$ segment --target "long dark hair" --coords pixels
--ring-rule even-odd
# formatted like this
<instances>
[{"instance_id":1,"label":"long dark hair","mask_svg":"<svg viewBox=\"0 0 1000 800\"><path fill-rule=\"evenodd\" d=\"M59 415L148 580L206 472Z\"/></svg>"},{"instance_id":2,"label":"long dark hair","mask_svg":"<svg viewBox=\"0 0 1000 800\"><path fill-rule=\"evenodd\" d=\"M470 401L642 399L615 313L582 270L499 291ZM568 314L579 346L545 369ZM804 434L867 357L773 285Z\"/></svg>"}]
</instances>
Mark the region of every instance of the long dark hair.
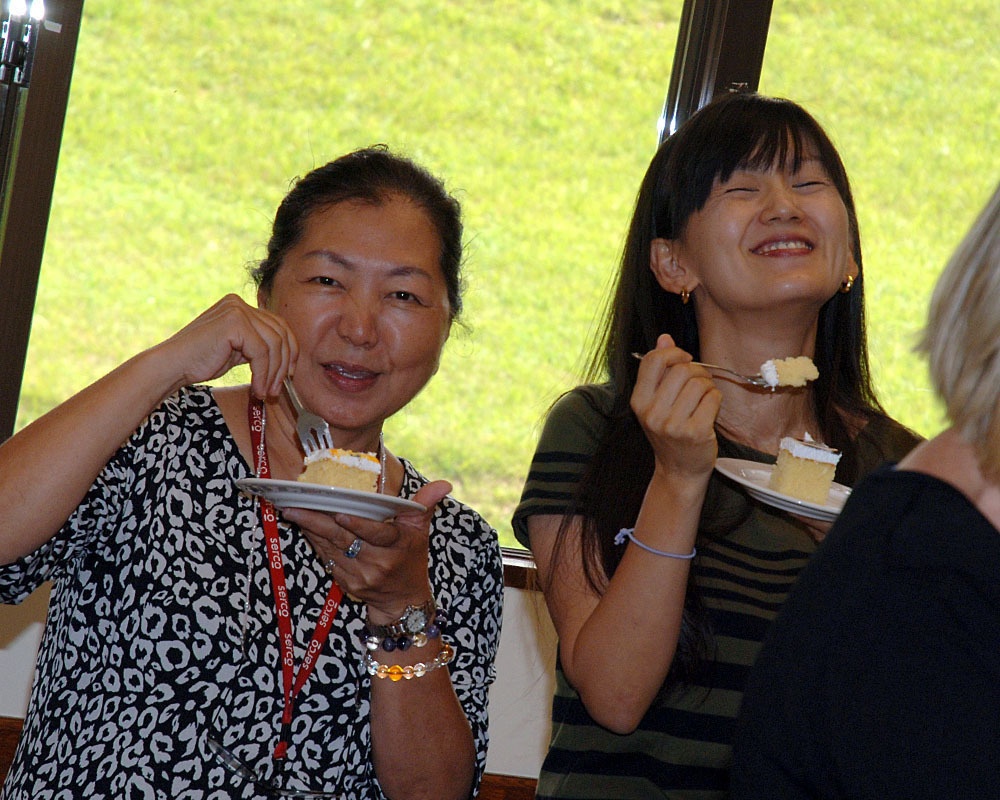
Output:
<instances>
[{"instance_id":1,"label":"long dark hair","mask_svg":"<svg viewBox=\"0 0 1000 800\"><path fill-rule=\"evenodd\" d=\"M615 399L607 429L578 486L572 507L564 520L561 535L565 535L571 516L582 516L583 569L590 584L600 594L620 562L623 548L613 545L618 530L634 524L653 470L653 451L629 405L639 366L631 354L652 349L661 333L669 333L677 345L699 359L699 336L694 308L660 287L650 267L650 247L654 238L678 238L692 214L703 207L717 178L725 182L737 168L797 168L805 155L817 156L837 188L847 210L853 252L859 272L849 293L837 293L821 307L814 359L821 375L813 385L814 408L824 441L844 451L860 421L885 413L874 393L869 370L863 296L864 285L860 239L854 202L846 172L837 150L818 122L805 110L791 101L744 93L726 95L698 111L659 147L640 185L616 283L605 313L606 323L594 346L587 379L610 381ZM707 634L698 594L689 582L684 619L670 680L690 678L707 654ZM838 477L852 482L858 469L845 454Z\"/></svg>"}]
</instances>

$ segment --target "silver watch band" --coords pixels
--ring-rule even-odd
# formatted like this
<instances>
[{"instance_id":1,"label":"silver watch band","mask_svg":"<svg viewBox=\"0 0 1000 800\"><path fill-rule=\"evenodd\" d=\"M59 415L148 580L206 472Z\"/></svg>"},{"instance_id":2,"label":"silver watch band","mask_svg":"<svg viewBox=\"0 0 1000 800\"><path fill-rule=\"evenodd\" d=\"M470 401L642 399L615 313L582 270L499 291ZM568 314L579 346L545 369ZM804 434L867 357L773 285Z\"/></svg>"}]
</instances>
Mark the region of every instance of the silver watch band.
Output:
<instances>
[{"instance_id":1,"label":"silver watch band","mask_svg":"<svg viewBox=\"0 0 1000 800\"><path fill-rule=\"evenodd\" d=\"M389 637L396 637L424 632L429 625L434 621L437 608L435 600L432 598L419 605L408 605L397 621L387 625L376 625L366 622L369 635L382 638Z\"/></svg>"}]
</instances>

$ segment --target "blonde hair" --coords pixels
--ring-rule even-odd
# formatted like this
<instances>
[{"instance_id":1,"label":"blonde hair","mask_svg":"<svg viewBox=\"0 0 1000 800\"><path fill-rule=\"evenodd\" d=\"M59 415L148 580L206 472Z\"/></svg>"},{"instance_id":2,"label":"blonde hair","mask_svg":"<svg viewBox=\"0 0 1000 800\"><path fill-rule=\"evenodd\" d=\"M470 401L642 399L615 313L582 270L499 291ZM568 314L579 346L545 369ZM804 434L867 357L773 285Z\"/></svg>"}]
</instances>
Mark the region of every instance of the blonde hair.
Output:
<instances>
[{"instance_id":1,"label":"blonde hair","mask_svg":"<svg viewBox=\"0 0 1000 800\"><path fill-rule=\"evenodd\" d=\"M932 295L927 323L915 350L928 356L930 376L935 391L944 403L948 419L961 436L975 447L983 473L992 481L1000 482L1000 302L1000 185L992 196L952 256L940 277Z\"/></svg>"}]
</instances>

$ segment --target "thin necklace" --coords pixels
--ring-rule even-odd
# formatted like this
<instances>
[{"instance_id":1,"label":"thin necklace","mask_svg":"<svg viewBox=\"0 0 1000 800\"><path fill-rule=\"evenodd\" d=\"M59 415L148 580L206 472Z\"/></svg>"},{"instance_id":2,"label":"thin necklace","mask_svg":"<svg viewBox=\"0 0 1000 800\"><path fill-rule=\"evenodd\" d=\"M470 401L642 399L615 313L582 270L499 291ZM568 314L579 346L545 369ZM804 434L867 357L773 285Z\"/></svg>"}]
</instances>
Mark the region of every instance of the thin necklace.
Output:
<instances>
[{"instance_id":1,"label":"thin necklace","mask_svg":"<svg viewBox=\"0 0 1000 800\"><path fill-rule=\"evenodd\" d=\"M379 446L378 448L379 454L380 476L378 494L384 494L386 478L386 455L383 434L380 430L379 439Z\"/></svg>"}]
</instances>

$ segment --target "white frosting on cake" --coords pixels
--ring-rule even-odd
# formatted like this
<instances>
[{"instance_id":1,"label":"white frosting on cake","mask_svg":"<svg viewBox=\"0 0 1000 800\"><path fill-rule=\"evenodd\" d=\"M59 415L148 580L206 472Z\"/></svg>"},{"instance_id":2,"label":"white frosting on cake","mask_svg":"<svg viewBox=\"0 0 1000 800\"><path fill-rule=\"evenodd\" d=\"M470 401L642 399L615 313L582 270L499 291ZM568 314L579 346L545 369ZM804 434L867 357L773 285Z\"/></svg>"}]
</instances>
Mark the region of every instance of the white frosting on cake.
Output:
<instances>
[{"instance_id":1,"label":"white frosting on cake","mask_svg":"<svg viewBox=\"0 0 1000 800\"><path fill-rule=\"evenodd\" d=\"M841 453L837 450L814 441L810 435L806 433L803 441L790 437L782 438L779 445L780 449L786 450L794 456L824 463L837 464L841 457Z\"/></svg>"},{"instance_id":2,"label":"white frosting on cake","mask_svg":"<svg viewBox=\"0 0 1000 800\"><path fill-rule=\"evenodd\" d=\"M760 366L760 373L768 385L773 388L778 386L779 382L779 378L777 368L773 360L769 360Z\"/></svg>"},{"instance_id":3,"label":"white frosting on cake","mask_svg":"<svg viewBox=\"0 0 1000 800\"><path fill-rule=\"evenodd\" d=\"M378 459L371 454L354 452L344 450L334 449L332 450L322 450L307 456L304 462L307 467L311 464L318 461L327 460L342 464L346 466L374 473L380 473L380 467Z\"/></svg>"}]
</instances>

